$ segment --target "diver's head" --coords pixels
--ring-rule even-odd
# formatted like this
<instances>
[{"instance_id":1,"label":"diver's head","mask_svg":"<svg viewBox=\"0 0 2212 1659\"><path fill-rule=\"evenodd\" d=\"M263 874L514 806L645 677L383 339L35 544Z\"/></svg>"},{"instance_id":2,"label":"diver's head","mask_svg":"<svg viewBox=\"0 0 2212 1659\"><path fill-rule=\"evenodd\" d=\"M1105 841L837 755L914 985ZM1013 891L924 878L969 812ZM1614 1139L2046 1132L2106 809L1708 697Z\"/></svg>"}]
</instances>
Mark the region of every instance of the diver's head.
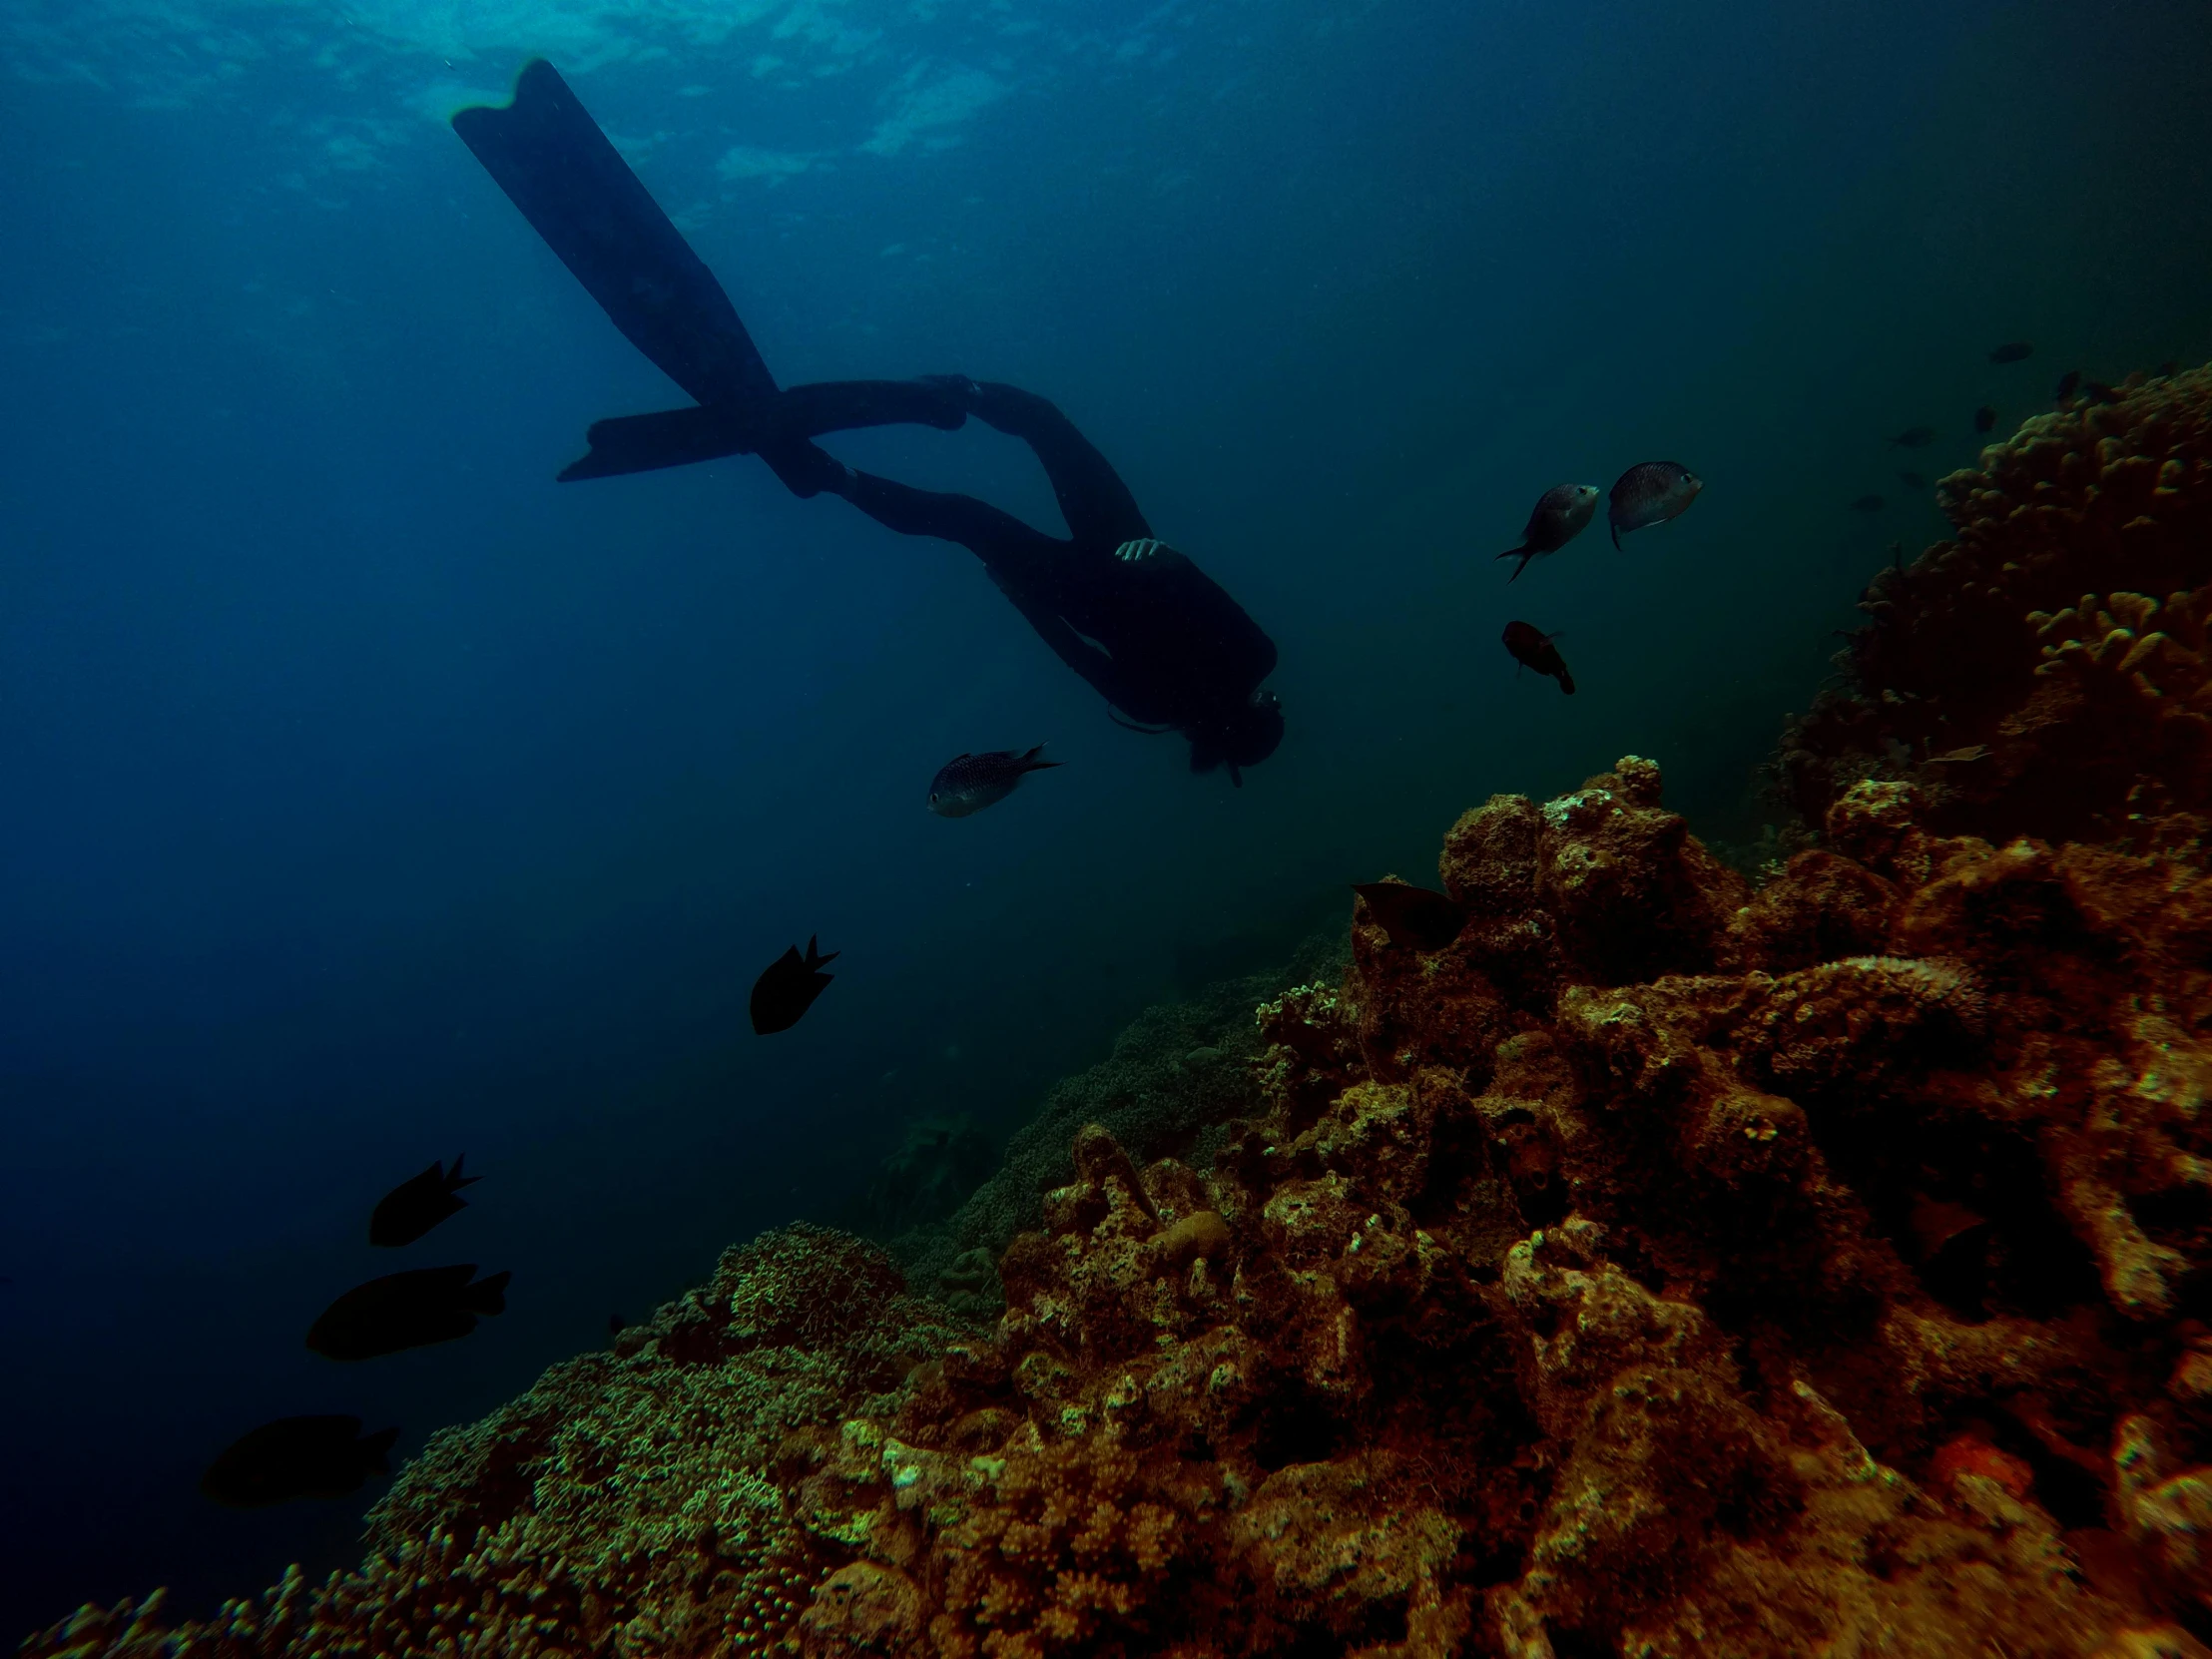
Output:
<instances>
[{"instance_id":1,"label":"diver's head","mask_svg":"<svg viewBox=\"0 0 2212 1659\"><path fill-rule=\"evenodd\" d=\"M1217 715L1185 728L1191 747L1191 769L1199 774L1226 767L1234 783L1241 787L1241 769L1265 761L1277 750L1284 736L1285 724L1280 701L1273 692L1262 688Z\"/></svg>"}]
</instances>

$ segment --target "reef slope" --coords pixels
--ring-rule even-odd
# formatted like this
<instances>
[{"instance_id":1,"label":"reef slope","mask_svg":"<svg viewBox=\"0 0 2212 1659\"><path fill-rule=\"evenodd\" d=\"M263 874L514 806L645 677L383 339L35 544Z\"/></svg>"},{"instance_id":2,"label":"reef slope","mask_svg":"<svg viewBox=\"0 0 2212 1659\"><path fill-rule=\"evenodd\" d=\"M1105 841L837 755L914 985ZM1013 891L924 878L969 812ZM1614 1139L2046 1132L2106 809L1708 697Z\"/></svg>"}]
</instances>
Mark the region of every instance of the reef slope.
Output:
<instances>
[{"instance_id":1,"label":"reef slope","mask_svg":"<svg viewBox=\"0 0 2212 1659\"><path fill-rule=\"evenodd\" d=\"M366 1565L176 1624L158 1600L85 1611L25 1644L35 1659L353 1659L370 1655L1028 1659L1080 1655L1742 1659L1884 1654L1903 1659L2212 1659L2212 874L2203 838L2196 592L2212 579L2202 441L2212 378L2199 370L2035 423L1945 484L1962 532L1875 590L1851 689L1799 724L1783 768L1818 839L1754 890L1664 809L1658 768L1635 757L1550 803L1499 795L1451 827L1438 870L1465 923L1440 950L1399 948L1356 906L1347 968L1259 1007L1248 1109L1205 1169L1066 1121L1031 1150L1068 1175L1033 1211L1014 1186L956 1242L995 1256L1004 1312L987 1325L906 1293L887 1256L835 1233L794 1228L728 1254L712 1282L473 1427L441 1434L376 1507Z\"/></svg>"}]
</instances>

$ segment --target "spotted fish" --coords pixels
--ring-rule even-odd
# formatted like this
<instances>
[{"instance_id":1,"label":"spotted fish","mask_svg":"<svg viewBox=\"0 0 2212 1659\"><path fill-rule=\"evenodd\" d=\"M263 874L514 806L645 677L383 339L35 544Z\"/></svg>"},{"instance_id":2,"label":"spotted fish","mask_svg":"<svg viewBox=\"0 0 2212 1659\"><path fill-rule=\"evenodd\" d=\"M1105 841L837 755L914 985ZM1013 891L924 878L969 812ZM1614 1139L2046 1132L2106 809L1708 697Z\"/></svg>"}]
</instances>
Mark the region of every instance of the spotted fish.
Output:
<instances>
[{"instance_id":1,"label":"spotted fish","mask_svg":"<svg viewBox=\"0 0 2212 1659\"><path fill-rule=\"evenodd\" d=\"M1686 511L1702 489L1702 480L1675 461L1653 461L1636 464L1621 475L1609 494L1609 524L1615 548L1620 547L1620 535L1666 522Z\"/></svg>"}]
</instances>

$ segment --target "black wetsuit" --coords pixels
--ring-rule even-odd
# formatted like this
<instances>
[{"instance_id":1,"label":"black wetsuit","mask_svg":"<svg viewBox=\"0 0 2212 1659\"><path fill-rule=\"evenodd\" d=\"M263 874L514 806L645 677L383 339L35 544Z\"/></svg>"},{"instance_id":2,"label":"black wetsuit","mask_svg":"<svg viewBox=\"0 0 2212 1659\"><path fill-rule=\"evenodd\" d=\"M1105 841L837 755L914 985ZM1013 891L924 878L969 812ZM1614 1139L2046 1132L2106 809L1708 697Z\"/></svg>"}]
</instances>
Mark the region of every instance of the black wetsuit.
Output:
<instances>
[{"instance_id":1,"label":"black wetsuit","mask_svg":"<svg viewBox=\"0 0 2212 1659\"><path fill-rule=\"evenodd\" d=\"M987 424L1027 443L1045 469L1070 533L1065 539L1048 536L1001 509L967 495L922 490L874 474L839 468L845 481L821 480L878 523L901 534L934 537L964 546L978 557L995 583L1057 655L1132 722L1184 731L1202 745L1208 728L1243 711L1277 663L1276 646L1233 598L1185 556L1157 541L1131 493L1104 457L1051 402L1011 385L975 384L963 405ZM816 419L830 418L831 385L797 387ZM871 383L860 383L872 401L854 406L856 415L875 406Z\"/></svg>"},{"instance_id":2,"label":"black wetsuit","mask_svg":"<svg viewBox=\"0 0 2212 1659\"><path fill-rule=\"evenodd\" d=\"M1268 757L1282 738L1281 707L1260 685L1277 664L1274 644L1228 594L1181 554L1156 542L1129 491L1102 456L1051 403L1017 388L959 378L826 383L780 389L720 285L549 64L536 60L522 70L511 106L459 111L452 124L501 188L625 334L697 401L690 407L600 421L590 431L591 452L561 473L564 480L615 475L742 453L758 453L797 494L838 493L889 529L965 545L1056 654L1132 721L1189 737L1194 770L1237 769ZM958 427L970 413L1030 445L1052 481L1070 536L1051 538L999 509L964 495L925 491L841 466L811 440L826 433L891 423Z\"/></svg>"}]
</instances>

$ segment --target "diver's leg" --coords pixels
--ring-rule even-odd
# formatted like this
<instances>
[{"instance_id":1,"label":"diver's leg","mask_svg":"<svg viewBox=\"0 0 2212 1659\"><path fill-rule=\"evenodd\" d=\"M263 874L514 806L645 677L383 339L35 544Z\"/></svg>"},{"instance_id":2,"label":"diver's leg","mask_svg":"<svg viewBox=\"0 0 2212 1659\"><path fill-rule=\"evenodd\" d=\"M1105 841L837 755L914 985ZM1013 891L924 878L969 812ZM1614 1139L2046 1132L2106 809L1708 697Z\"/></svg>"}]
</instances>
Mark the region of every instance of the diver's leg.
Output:
<instances>
[{"instance_id":1,"label":"diver's leg","mask_svg":"<svg viewBox=\"0 0 2212 1659\"><path fill-rule=\"evenodd\" d=\"M876 522L900 534L932 537L965 546L982 560L996 578L1002 566L1018 581L1031 574L1057 545L1027 524L991 505L964 494L928 491L834 463L844 475L842 483L823 485L843 497Z\"/></svg>"},{"instance_id":2,"label":"diver's leg","mask_svg":"<svg viewBox=\"0 0 2212 1659\"><path fill-rule=\"evenodd\" d=\"M1110 547L1151 536L1151 531L1131 492L1099 450L1049 400L1008 384L967 380L959 376L925 376L926 381L958 396L968 411L1003 433L1021 438L1032 448L1054 488L1060 509L1077 544Z\"/></svg>"}]
</instances>

